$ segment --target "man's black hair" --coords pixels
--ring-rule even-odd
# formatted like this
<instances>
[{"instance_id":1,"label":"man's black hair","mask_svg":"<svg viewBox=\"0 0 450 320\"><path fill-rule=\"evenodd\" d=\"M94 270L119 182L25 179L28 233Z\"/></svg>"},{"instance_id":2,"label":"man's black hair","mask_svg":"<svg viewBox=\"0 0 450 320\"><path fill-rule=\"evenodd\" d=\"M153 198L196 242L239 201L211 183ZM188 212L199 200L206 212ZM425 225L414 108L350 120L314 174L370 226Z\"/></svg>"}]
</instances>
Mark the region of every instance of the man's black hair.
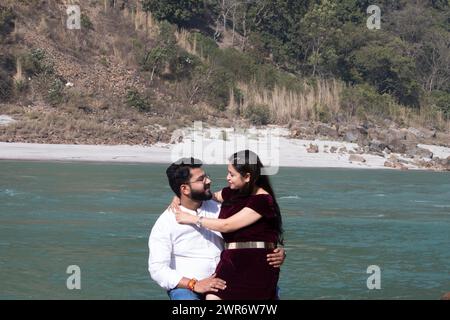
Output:
<instances>
[{"instance_id":1,"label":"man's black hair","mask_svg":"<svg viewBox=\"0 0 450 320\"><path fill-rule=\"evenodd\" d=\"M202 162L199 160L191 157L189 158L184 158L180 159L173 163L167 168L166 173L168 178L169 184L174 193L179 197L181 197L180 186L189 182L191 175L190 170L195 168L199 168L202 166Z\"/></svg>"}]
</instances>

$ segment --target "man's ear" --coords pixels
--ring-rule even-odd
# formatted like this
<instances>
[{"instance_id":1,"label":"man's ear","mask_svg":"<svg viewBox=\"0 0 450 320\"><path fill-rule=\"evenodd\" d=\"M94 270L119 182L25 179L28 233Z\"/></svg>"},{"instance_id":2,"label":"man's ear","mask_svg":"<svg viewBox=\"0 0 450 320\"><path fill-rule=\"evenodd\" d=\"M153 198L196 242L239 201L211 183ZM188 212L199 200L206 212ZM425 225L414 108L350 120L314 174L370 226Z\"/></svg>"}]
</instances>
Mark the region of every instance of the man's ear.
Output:
<instances>
[{"instance_id":1,"label":"man's ear","mask_svg":"<svg viewBox=\"0 0 450 320\"><path fill-rule=\"evenodd\" d=\"M180 187L181 196L182 195L188 196L190 192L190 188L187 184L182 184Z\"/></svg>"}]
</instances>

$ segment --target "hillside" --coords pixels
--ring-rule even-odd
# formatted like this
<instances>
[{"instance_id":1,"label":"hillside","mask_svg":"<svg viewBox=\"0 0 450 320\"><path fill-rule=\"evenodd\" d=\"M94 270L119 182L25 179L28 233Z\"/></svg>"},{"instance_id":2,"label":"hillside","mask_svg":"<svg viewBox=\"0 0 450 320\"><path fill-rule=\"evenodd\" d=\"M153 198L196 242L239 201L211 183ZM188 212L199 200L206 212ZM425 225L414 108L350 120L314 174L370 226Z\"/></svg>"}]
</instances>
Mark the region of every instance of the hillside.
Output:
<instances>
[{"instance_id":1,"label":"hillside","mask_svg":"<svg viewBox=\"0 0 450 320\"><path fill-rule=\"evenodd\" d=\"M158 141L169 142L171 131L184 126L191 126L195 120L222 127L274 124L285 125L292 129L292 136L304 138L321 136L355 142L367 147L375 140L387 147L398 148L387 141L395 131L400 150L421 143L449 145L450 86L449 55L449 9L447 1L409 5L400 1L398 7L381 7L390 9L383 22L387 29L376 33L369 31L365 25L364 3L356 1L299 1L296 6L288 1L262 1L257 4L235 1L141 1L82 1L34 0L30 1L2 1L0 9L0 114L12 117L16 122L0 127L0 141L19 142L92 144L152 144ZM408 25L402 29L398 23L411 20L418 12L435 18L435 24L424 27L423 32ZM69 30L66 25L68 18L66 11L69 4L79 4L81 9L81 30ZM429 68L419 68L423 54L433 52L435 63ZM441 37L438 44L423 40L429 35Z\"/></svg>"}]
</instances>

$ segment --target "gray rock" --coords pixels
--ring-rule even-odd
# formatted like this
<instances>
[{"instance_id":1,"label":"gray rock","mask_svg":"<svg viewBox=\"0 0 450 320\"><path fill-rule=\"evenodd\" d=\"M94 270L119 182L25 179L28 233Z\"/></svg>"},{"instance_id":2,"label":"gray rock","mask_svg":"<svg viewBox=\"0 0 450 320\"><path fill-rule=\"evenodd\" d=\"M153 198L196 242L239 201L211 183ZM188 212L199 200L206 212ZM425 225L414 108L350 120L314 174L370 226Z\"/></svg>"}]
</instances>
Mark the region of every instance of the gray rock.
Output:
<instances>
[{"instance_id":1,"label":"gray rock","mask_svg":"<svg viewBox=\"0 0 450 320\"><path fill-rule=\"evenodd\" d=\"M366 161L366 159L359 155L353 154L352 153L349 157L349 161L352 162L360 162L365 163Z\"/></svg>"},{"instance_id":2,"label":"gray rock","mask_svg":"<svg viewBox=\"0 0 450 320\"><path fill-rule=\"evenodd\" d=\"M394 168L395 168L395 164L393 162L389 161L385 161L384 164L385 167Z\"/></svg>"},{"instance_id":3,"label":"gray rock","mask_svg":"<svg viewBox=\"0 0 450 320\"><path fill-rule=\"evenodd\" d=\"M413 135L420 139L429 139L436 138L437 134L436 130L420 129L410 127L409 129L408 127L408 132Z\"/></svg>"},{"instance_id":4,"label":"gray rock","mask_svg":"<svg viewBox=\"0 0 450 320\"><path fill-rule=\"evenodd\" d=\"M338 151L340 154L345 153L349 152L348 151L346 147L341 147Z\"/></svg>"},{"instance_id":5,"label":"gray rock","mask_svg":"<svg viewBox=\"0 0 450 320\"><path fill-rule=\"evenodd\" d=\"M354 129L352 130L350 130L346 131L344 136L344 140L348 142L356 142L360 139L361 135L359 131Z\"/></svg>"},{"instance_id":6,"label":"gray rock","mask_svg":"<svg viewBox=\"0 0 450 320\"><path fill-rule=\"evenodd\" d=\"M396 169L404 170L408 170L408 168L404 163L398 162L386 161L384 164L385 167Z\"/></svg>"},{"instance_id":7,"label":"gray rock","mask_svg":"<svg viewBox=\"0 0 450 320\"><path fill-rule=\"evenodd\" d=\"M330 137L337 138L339 135L337 129L333 127L329 126L325 124L318 124L315 130L315 133L326 137Z\"/></svg>"},{"instance_id":8,"label":"gray rock","mask_svg":"<svg viewBox=\"0 0 450 320\"><path fill-rule=\"evenodd\" d=\"M394 163L399 161L399 159L394 155L390 155L389 159L388 159L389 161Z\"/></svg>"},{"instance_id":9,"label":"gray rock","mask_svg":"<svg viewBox=\"0 0 450 320\"><path fill-rule=\"evenodd\" d=\"M307 148L307 152L310 153L318 153L319 151L319 147L316 145L310 144L309 148Z\"/></svg>"},{"instance_id":10,"label":"gray rock","mask_svg":"<svg viewBox=\"0 0 450 320\"><path fill-rule=\"evenodd\" d=\"M418 147L417 147L409 149L406 153L406 155L411 158L417 157L425 159L432 159L433 157L433 152L430 151L430 150Z\"/></svg>"},{"instance_id":11,"label":"gray rock","mask_svg":"<svg viewBox=\"0 0 450 320\"><path fill-rule=\"evenodd\" d=\"M405 153L407 150L407 145L398 139L396 138L394 139L388 139L388 144L387 148L393 152L396 153Z\"/></svg>"},{"instance_id":12,"label":"gray rock","mask_svg":"<svg viewBox=\"0 0 450 320\"><path fill-rule=\"evenodd\" d=\"M291 138L303 138L308 139L315 136L315 131L313 127L308 124L303 122L296 122L291 126L290 130L291 134L290 133Z\"/></svg>"},{"instance_id":13,"label":"gray rock","mask_svg":"<svg viewBox=\"0 0 450 320\"><path fill-rule=\"evenodd\" d=\"M376 140L372 140L369 144L369 152L378 152L382 153L383 151L387 146L386 144L381 142L382 141Z\"/></svg>"}]
</instances>

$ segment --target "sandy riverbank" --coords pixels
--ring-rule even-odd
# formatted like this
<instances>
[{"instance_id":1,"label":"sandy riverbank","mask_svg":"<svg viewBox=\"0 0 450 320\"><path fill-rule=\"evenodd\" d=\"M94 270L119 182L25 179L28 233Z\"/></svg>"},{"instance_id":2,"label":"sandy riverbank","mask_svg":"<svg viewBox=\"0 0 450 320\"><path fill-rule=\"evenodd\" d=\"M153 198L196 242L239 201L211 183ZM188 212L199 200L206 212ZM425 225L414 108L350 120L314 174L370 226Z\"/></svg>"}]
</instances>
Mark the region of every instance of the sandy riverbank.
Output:
<instances>
[{"instance_id":1,"label":"sandy riverbank","mask_svg":"<svg viewBox=\"0 0 450 320\"><path fill-rule=\"evenodd\" d=\"M288 130L281 128L249 129L244 132L237 132L232 129L218 128L210 128L200 132L188 129L173 138L178 143L168 144L157 144L149 147L145 146L132 146L76 145L9 143L0 142L0 160L69 161L117 162L142 163L170 163L183 156L193 155L208 164L225 164L229 155L238 150L250 148L259 154L264 164L268 166L293 167L312 167L386 169L385 162L394 154L386 154L382 156L363 153L357 144L339 141L319 140L301 140L288 138ZM428 149L441 158L450 157L450 148L436 146L420 145L420 147ZM410 169L418 169L414 164L405 164ZM312 144L316 148L315 152L308 151ZM395 156L402 160L402 155L396 154Z\"/></svg>"}]
</instances>

